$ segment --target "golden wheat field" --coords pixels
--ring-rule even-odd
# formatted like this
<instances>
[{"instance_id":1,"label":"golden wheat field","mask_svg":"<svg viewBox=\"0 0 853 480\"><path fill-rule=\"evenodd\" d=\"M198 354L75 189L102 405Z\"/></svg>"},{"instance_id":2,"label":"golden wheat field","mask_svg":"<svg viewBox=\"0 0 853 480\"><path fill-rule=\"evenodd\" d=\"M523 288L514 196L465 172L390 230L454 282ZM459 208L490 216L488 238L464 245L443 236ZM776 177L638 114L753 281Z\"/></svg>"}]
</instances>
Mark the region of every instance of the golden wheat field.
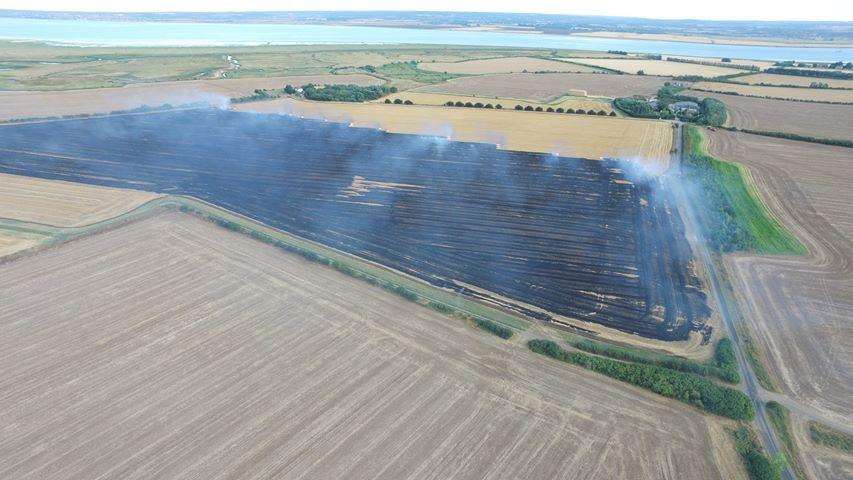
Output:
<instances>
[{"instance_id":1,"label":"golden wheat field","mask_svg":"<svg viewBox=\"0 0 853 480\"><path fill-rule=\"evenodd\" d=\"M5 174L0 173L0 218L64 227L84 226L117 216L159 196L158 194L141 191L110 188L76 183Z\"/></svg>"},{"instance_id":2,"label":"golden wheat field","mask_svg":"<svg viewBox=\"0 0 853 480\"><path fill-rule=\"evenodd\" d=\"M558 72L595 73L597 69L560 61L531 57L506 57L502 58L470 60L458 62L427 62L419 64L419 69L458 74L483 74L533 72Z\"/></svg>"},{"instance_id":3,"label":"golden wheat field","mask_svg":"<svg viewBox=\"0 0 853 480\"><path fill-rule=\"evenodd\" d=\"M647 75L672 76L697 75L707 77L713 77L740 73L744 70L723 67L661 60L637 59L629 59L573 58L571 61L593 66L597 66L635 75L640 71Z\"/></svg>"},{"instance_id":4,"label":"golden wheat field","mask_svg":"<svg viewBox=\"0 0 853 480\"><path fill-rule=\"evenodd\" d=\"M692 88L699 90L720 93L732 93L743 96L802 101L837 103L853 103L853 90L841 90L806 88L797 88L766 86L734 84L715 82L696 82Z\"/></svg>"},{"instance_id":5,"label":"golden wheat field","mask_svg":"<svg viewBox=\"0 0 853 480\"><path fill-rule=\"evenodd\" d=\"M521 343L504 341L381 289L188 215L167 213L0 265L0 360L4 433L0 446L0 478L83 479L367 478L376 479L656 478L677 480L739 477L735 454L718 420L682 404L530 352Z\"/></svg>"},{"instance_id":6,"label":"golden wheat field","mask_svg":"<svg viewBox=\"0 0 853 480\"><path fill-rule=\"evenodd\" d=\"M550 102L533 102L517 99L501 97L484 97L464 95L453 95L411 91L407 91L392 95L386 98L393 99L409 100L418 105L425 105L444 106L448 101L455 102L488 103L494 106L499 104L503 109L513 109L516 105L547 108L553 108L593 110L597 112L602 110L609 114L613 109L609 100L592 98L581 96L567 95ZM375 102L384 102L384 98Z\"/></svg>"},{"instance_id":7,"label":"golden wheat field","mask_svg":"<svg viewBox=\"0 0 853 480\"><path fill-rule=\"evenodd\" d=\"M665 169L669 164L673 138L673 125L668 122L637 119L565 114L414 105L393 105L370 103L366 104L309 102L284 98L271 101L248 103L235 106L235 110L262 113L287 114L347 123L357 127L379 128L391 132L442 136L454 140L497 144L502 149L546 153L587 158L637 158L658 169Z\"/></svg>"}]
</instances>

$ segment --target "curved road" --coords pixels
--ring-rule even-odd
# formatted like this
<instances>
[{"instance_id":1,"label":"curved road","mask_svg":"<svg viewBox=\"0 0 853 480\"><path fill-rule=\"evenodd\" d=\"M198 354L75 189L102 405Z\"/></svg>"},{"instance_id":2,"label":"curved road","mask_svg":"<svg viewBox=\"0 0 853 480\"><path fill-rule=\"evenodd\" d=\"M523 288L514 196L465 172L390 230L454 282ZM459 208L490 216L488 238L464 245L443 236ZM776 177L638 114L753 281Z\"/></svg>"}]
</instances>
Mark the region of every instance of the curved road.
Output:
<instances>
[{"instance_id":1,"label":"curved road","mask_svg":"<svg viewBox=\"0 0 853 480\"><path fill-rule=\"evenodd\" d=\"M779 442L769 421L759 385L742 349L740 340L731 313L737 307L731 305L729 300L721 288L720 276L703 236L694 207L683 188L681 182L681 165L683 150L682 123L677 121L674 161L677 166L677 175L668 175L665 180L670 190L676 196L676 204L683 206L685 233L697 255L706 266L711 293L718 307L732 341L735 353L746 388L746 392L752 400L756 409L756 422L761 441L767 453L774 456L781 451ZM787 480L796 480L790 467L786 467L782 476Z\"/></svg>"}]
</instances>

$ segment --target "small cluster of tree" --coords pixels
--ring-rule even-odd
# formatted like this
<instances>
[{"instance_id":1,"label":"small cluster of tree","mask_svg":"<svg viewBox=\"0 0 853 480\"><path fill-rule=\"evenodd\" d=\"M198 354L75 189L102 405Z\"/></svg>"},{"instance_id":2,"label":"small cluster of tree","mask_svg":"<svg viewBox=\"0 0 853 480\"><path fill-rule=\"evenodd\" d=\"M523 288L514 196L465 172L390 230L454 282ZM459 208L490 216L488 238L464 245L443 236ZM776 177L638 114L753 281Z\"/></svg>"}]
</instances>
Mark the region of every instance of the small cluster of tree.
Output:
<instances>
[{"instance_id":1,"label":"small cluster of tree","mask_svg":"<svg viewBox=\"0 0 853 480\"><path fill-rule=\"evenodd\" d=\"M449 101L445 103L446 106L455 107L475 108L496 109L503 109L503 105L499 104L494 105L490 103L474 102L475 103L469 102L453 101Z\"/></svg>"},{"instance_id":2,"label":"small cluster of tree","mask_svg":"<svg viewBox=\"0 0 853 480\"><path fill-rule=\"evenodd\" d=\"M646 58L652 60L662 60L662 58L663 58L661 54L649 54L645 55Z\"/></svg>"},{"instance_id":3,"label":"small cluster of tree","mask_svg":"<svg viewBox=\"0 0 853 480\"><path fill-rule=\"evenodd\" d=\"M784 457L780 454L771 459L762 451L761 447L754 434L747 426L742 426L733 432L736 450L743 458L750 480L779 480L786 464Z\"/></svg>"},{"instance_id":4,"label":"small cluster of tree","mask_svg":"<svg viewBox=\"0 0 853 480\"><path fill-rule=\"evenodd\" d=\"M510 339L513 335L513 331L510 329L490 320L477 318L474 321L476 326L497 336L504 339Z\"/></svg>"},{"instance_id":5,"label":"small cluster of tree","mask_svg":"<svg viewBox=\"0 0 853 480\"><path fill-rule=\"evenodd\" d=\"M319 87L313 84L309 84L302 87L302 95L307 99L317 101L363 102L377 99L383 96L395 93L397 92L397 87L383 85L379 86L362 86L350 84L346 85L337 84L333 85L326 85Z\"/></svg>"},{"instance_id":6,"label":"small cluster of tree","mask_svg":"<svg viewBox=\"0 0 853 480\"><path fill-rule=\"evenodd\" d=\"M717 343L714 363L705 363L674 356L654 353L634 348L611 345L587 339L572 338L568 341L574 348L593 354L629 362L658 366L682 372L715 377L732 384L739 383L740 377L729 338L724 338Z\"/></svg>"},{"instance_id":7,"label":"small cluster of tree","mask_svg":"<svg viewBox=\"0 0 853 480\"><path fill-rule=\"evenodd\" d=\"M384 102L386 104L394 104L401 105L399 104L409 105L413 105L413 103L410 99L403 100L399 98L395 98L393 101L390 99L385 99Z\"/></svg>"},{"instance_id":8,"label":"small cluster of tree","mask_svg":"<svg viewBox=\"0 0 853 480\"><path fill-rule=\"evenodd\" d=\"M628 55L628 53L627 51L619 50L608 50L607 52L608 54L621 55Z\"/></svg>"},{"instance_id":9,"label":"small cluster of tree","mask_svg":"<svg viewBox=\"0 0 853 480\"><path fill-rule=\"evenodd\" d=\"M230 99L230 103L243 103L257 101L268 100L277 98L281 96L281 90L255 89L253 94L245 96Z\"/></svg>"},{"instance_id":10,"label":"small cluster of tree","mask_svg":"<svg viewBox=\"0 0 853 480\"><path fill-rule=\"evenodd\" d=\"M816 443L829 447L837 449L848 454L853 453L853 436L814 421L809 421L809 427L810 437Z\"/></svg>"},{"instance_id":11,"label":"small cluster of tree","mask_svg":"<svg viewBox=\"0 0 853 480\"><path fill-rule=\"evenodd\" d=\"M664 396L678 400L715 414L738 420L751 421L754 417L755 411L750 398L741 391L719 385L707 379L692 374L684 373L652 365L628 363L606 358L598 357L580 352L568 352L552 341L537 339L528 342L528 347L531 351L551 357L558 360L578 365L621 381L647 389Z\"/></svg>"},{"instance_id":12,"label":"small cluster of tree","mask_svg":"<svg viewBox=\"0 0 853 480\"><path fill-rule=\"evenodd\" d=\"M653 108L652 104L644 99L640 99L629 97L621 97L614 100L614 106L624 113L632 117L643 118L661 118L661 114L660 111Z\"/></svg>"},{"instance_id":13,"label":"small cluster of tree","mask_svg":"<svg viewBox=\"0 0 853 480\"><path fill-rule=\"evenodd\" d=\"M809 86L809 88L820 89L829 89L830 87L828 83L822 82L811 82Z\"/></svg>"}]
</instances>

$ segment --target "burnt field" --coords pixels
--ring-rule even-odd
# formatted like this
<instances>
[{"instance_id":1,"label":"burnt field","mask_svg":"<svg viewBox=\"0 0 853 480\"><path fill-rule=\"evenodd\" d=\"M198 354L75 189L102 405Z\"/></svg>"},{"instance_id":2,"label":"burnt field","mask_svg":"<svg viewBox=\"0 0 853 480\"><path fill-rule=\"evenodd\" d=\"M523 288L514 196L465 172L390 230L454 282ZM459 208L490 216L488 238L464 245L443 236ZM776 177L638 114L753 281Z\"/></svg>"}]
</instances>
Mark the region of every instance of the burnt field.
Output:
<instances>
[{"instance_id":1,"label":"burnt field","mask_svg":"<svg viewBox=\"0 0 853 480\"><path fill-rule=\"evenodd\" d=\"M442 138L392 134L325 122L212 110L200 110L0 126L0 172L194 196L282 229L419 277L438 286L450 288L544 319L556 314L669 341L686 337L689 330L701 328L706 303L688 266L692 257L679 220L665 193L655 188L655 180L629 180L621 163L502 151L489 145L446 141Z\"/></svg>"}]
</instances>

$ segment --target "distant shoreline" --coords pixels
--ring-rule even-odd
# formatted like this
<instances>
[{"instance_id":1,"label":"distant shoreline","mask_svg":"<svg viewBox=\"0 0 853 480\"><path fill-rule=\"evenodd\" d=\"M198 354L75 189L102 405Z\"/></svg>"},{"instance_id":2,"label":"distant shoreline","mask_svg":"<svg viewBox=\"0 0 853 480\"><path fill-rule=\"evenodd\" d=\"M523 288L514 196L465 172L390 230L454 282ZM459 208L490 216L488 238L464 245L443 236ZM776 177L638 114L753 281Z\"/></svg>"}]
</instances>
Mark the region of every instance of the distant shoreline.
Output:
<instances>
[{"instance_id":1,"label":"distant shoreline","mask_svg":"<svg viewBox=\"0 0 853 480\"><path fill-rule=\"evenodd\" d=\"M650 34L627 32L602 32L574 33L567 35L572 37L601 38L628 40L662 41L714 45L758 46L767 47L827 48L853 48L853 43L835 43L773 40L763 40L756 38L746 37L742 38L732 37L699 36L668 34Z\"/></svg>"}]
</instances>

